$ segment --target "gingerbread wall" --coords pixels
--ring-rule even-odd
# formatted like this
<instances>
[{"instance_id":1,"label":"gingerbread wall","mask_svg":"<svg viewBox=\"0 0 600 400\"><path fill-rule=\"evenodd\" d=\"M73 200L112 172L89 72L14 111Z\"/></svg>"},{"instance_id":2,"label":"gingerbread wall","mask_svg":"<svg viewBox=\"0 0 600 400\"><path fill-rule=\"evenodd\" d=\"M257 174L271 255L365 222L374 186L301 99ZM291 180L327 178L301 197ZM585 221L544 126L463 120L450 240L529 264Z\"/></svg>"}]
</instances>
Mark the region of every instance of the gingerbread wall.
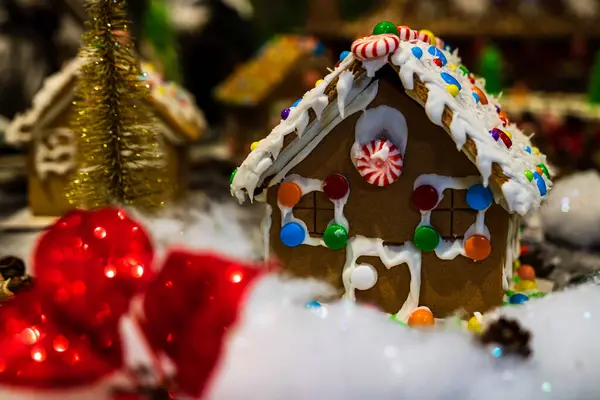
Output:
<instances>
[{"instance_id":1,"label":"gingerbread wall","mask_svg":"<svg viewBox=\"0 0 600 400\"><path fill-rule=\"evenodd\" d=\"M458 177L479 175L478 170L457 148L447 133L429 121L423 108L390 83L380 79L378 95L369 108L385 105L395 108L403 113L408 125L408 142L404 159L403 173L398 181L387 187L382 188L368 184L358 173L350 159L350 150L354 140L354 127L361 114L354 114L338 125L303 162L291 170L290 174L324 180L332 173L340 173L348 179L351 193L343 211L350 224L349 237L361 235L371 238L382 238L385 242L400 244L411 240L421 217L420 211L410 202L414 182L421 174L435 174ZM502 303L502 275L507 239L509 213L494 203L486 212L485 222L491 234L492 252L485 261L476 262L461 256L449 261L438 259L434 252L423 254L420 304L429 306L437 317L445 316L463 307L468 312L483 311ZM343 292L341 275L346 256L345 249L335 251L325 247L301 245L293 248L287 247L280 241L281 217L277 204L276 186L268 191L268 202L273 209L271 231L271 247L289 272L301 276L314 276L325 280ZM400 309L409 292L410 275L406 263L387 270L377 257L361 257L358 262L367 262L377 269L379 277L376 286L366 291L356 291L357 300L380 305L386 312L395 313ZM465 200L466 191L445 190L443 202L432 212L431 223L443 237L462 236L475 219L476 212L468 207ZM314 237L320 235L333 217L333 204L323 193L317 192L305 196L294 209L294 216L303 220Z\"/></svg>"}]
</instances>

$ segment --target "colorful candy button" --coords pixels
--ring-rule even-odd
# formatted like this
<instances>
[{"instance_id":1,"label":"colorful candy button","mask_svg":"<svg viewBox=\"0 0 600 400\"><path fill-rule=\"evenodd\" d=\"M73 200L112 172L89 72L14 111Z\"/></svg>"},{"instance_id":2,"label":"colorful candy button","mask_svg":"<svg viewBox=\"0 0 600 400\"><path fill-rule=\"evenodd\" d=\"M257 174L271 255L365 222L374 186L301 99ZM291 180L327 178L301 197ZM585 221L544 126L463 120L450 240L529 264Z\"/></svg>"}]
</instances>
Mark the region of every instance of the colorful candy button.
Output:
<instances>
[{"instance_id":1,"label":"colorful candy button","mask_svg":"<svg viewBox=\"0 0 600 400\"><path fill-rule=\"evenodd\" d=\"M532 153L532 151L530 147L531 146L524 146L525 153L526 152L530 154Z\"/></svg>"},{"instance_id":2,"label":"colorful candy button","mask_svg":"<svg viewBox=\"0 0 600 400\"><path fill-rule=\"evenodd\" d=\"M349 55L351 54L350 51L344 51L342 52L341 53L339 59L340 62L343 62L348 56Z\"/></svg>"},{"instance_id":3,"label":"colorful candy button","mask_svg":"<svg viewBox=\"0 0 600 400\"><path fill-rule=\"evenodd\" d=\"M258 141L253 142L250 146L250 150L253 151L257 148L260 142Z\"/></svg>"},{"instance_id":4,"label":"colorful candy button","mask_svg":"<svg viewBox=\"0 0 600 400\"><path fill-rule=\"evenodd\" d=\"M488 104L488 100L487 97L483 91L479 88L475 86L474 88L473 86L473 92L476 93L482 105L486 105Z\"/></svg>"},{"instance_id":5,"label":"colorful candy button","mask_svg":"<svg viewBox=\"0 0 600 400\"><path fill-rule=\"evenodd\" d=\"M464 246L466 256L475 261L480 261L486 259L490 255L491 251L491 243L489 239L485 236L476 234L466 239Z\"/></svg>"},{"instance_id":6,"label":"colorful candy button","mask_svg":"<svg viewBox=\"0 0 600 400\"><path fill-rule=\"evenodd\" d=\"M277 194L278 201L282 206L287 207L294 207L300 200L302 196L302 191L299 185L293 182L284 182L279 186Z\"/></svg>"},{"instance_id":7,"label":"colorful candy button","mask_svg":"<svg viewBox=\"0 0 600 400\"><path fill-rule=\"evenodd\" d=\"M481 184L476 184L467 189L466 200L468 205L472 208L476 210L483 210L488 208L492 203L493 199L493 195L489 187L485 187Z\"/></svg>"},{"instance_id":8,"label":"colorful candy button","mask_svg":"<svg viewBox=\"0 0 600 400\"><path fill-rule=\"evenodd\" d=\"M533 149L534 156L535 155L539 155L540 153L540 152L539 148L534 146Z\"/></svg>"},{"instance_id":9,"label":"colorful candy button","mask_svg":"<svg viewBox=\"0 0 600 400\"><path fill-rule=\"evenodd\" d=\"M478 104L480 103L480 99L477 93L473 92L472 91L472 96L474 99L477 105Z\"/></svg>"},{"instance_id":10,"label":"colorful candy button","mask_svg":"<svg viewBox=\"0 0 600 400\"><path fill-rule=\"evenodd\" d=\"M421 211L428 211L433 209L438 203L439 199L439 195L437 191L433 186L429 185L422 185L415 188L413 192L411 198L412 203Z\"/></svg>"},{"instance_id":11,"label":"colorful candy button","mask_svg":"<svg viewBox=\"0 0 600 400\"><path fill-rule=\"evenodd\" d=\"M420 30L418 33L418 39L432 45L435 45L435 36L431 31L427 30Z\"/></svg>"},{"instance_id":12,"label":"colorful candy button","mask_svg":"<svg viewBox=\"0 0 600 400\"><path fill-rule=\"evenodd\" d=\"M547 168L544 164L540 164L536 167L539 168L542 172L539 173L544 175L549 179L551 179L551 177Z\"/></svg>"},{"instance_id":13,"label":"colorful candy button","mask_svg":"<svg viewBox=\"0 0 600 400\"><path fill-rule=\"evenodd\" d=\"M519 304L524 304L527 300L528 302L529 298L527 295L521 293L517 293L513 295L512 295L509 300L509 303L514 305Z\"/></svg>"},{"instance_id":14,"label":"colorful candy button","mask_svg":"<svg viewBox=\"0 0 600 400\"><path fill-rule=\"evenodd\" d=\"M408 319L408 325L412 327L419 326L430 326L435 324L435 319L431 310L427 307L418 307L411 313Z\"/></svg>"},{"instance_id":15,"label":"colorful candy button","mask_svg":"<svg viewBox=\"0 0 600 400\"><path fill-rule=\"evenodd\" d=\"M534 176L532 172L533 171L527 170L526 169L524 173L526 177L530 182L533 180Z\"/></svg>"},{"instance_id":16,"label":"colorful candy button","mask_svg":"<svg viewBox=\"0 0 600 400\"><path fill-rule=\"evenodd\" d=\"M360 264L354 268L351 274L350 281L355 288L359 290L367 290L371 288L376 284L378 276L376 269L372 265L366 264Z\"/></svg>"},{"instance_id":17,"label":"colorful candy button","mask_svg":"<svg viewBox=\"0 0 600 400\"><path fill-rule=\"evenodd\" d=\"M441 78L448 84L457 86L460 91L462 87L461 86L457 79L455 78L450 74L446 72L443 72L440 74Z\"/></svg>"},{"instance_id":18,"label":"colorful candy button","mask_svg":"<svg viewBox=\"0 0 600 400\"><path fill-rule=\"evenodd\" d=\"M329 199L334 200L338 200L343 198L348 192L349 188L349 184L347 180L343 175L339 174L333 174L326 179L323 184L323 190Z\"/></svg>"},{"instance_id":19,"label":"colorful candy button","mask_svg":"<svg viewBox=\"0 0 600 400\"><path fill-rule=\"evenodd\" d=\"M490 135L492 136L495 141L498 141L500 137L500 130L496 128L493 128L493 129L489 131Z\"/></svg>"},{"instance_id":20,"label":"colorful candy button","mask_svg":"<svg viewBox=\"0 0 600 400\"><path fill-rule=\"evenodd\" d=\"M472 332L478 334L482 333L482 326L479 320L476 316L474 316L469 319L467 326L467 329Z\"/></svg>"},{"instance_id":21,"label":"colorful candy button","mask_svg":"<svg viewBox=\"0 0 600 400\"><path fill-rule=\"evenodd\" d=\"M536 278L535 269L530 265L521 265L517 270L517 276L524 280L533 280Z\"/></svg>"},{"instance_id":22,"label":"colorful candy button","mask_svg":"<svg viewBox=\"0 0 600 400\"><path fill-rule=\"evenodd\" d=\"M412 47L411 51L414 56L418 59L421 59L423 55L423 52L421 48L414 46L416 47Z\"/></svg>"},{"instance_id":23,"label":"colorful candy button","mask_svg":"<svg viewBox=\"0 0 600 400\"><path fill-rule=\"evenodd\" d=\"M286 120L289 116L291 111L288 107L281 112L281 118L282 120Z\"/></svg>"},{"instance_id":24,"label":"colorful candy button","mask_svg":"<svg viewBox=\"0 0 600 400\"><path fill-rule=\"evenodd\" d=\"M372 34L374 35L387 34L393 34L398 35L399 33L398 29L395 24L392 23L387 21L385 21L378 23L373 29Z\"/></svg>"},{"instance_id":25,"label":"colorful candy button","mask_svg":"<svg viewBox=\"0 0 600 400\"><path fill-rule=\"evenodd\" d=\"M297 100L293 103L291 107L294 108L292 107L297 107L300 103L302 100L303 99L299 99Z\"/></svg>"},{"instance_id":26,"label":"colorful candy button","mask_svg":"<svg viewBox=\"0 0 600 400\"><path fill-rule=\"evenodd\" d=\"M333 250L338 250L343 248L346 244L348 240L348 235L347 231L343 226L336 224L330 224L326 229L324 233L323 239L327 247Z\"/></svg>"},{"instance_id":27,"label":"colorful candy button","mask_svg":"<svg viewBox=\"0 0 600 400\"><path fill-rule=\"evenodd\" d=\"M316 87L318 86L323 82L325 81L322 79L320 79L316 81L315 86Z\"/></svg>"},{"instance_id":28,"label":"colorful candy button","mask_svg":"<svg viewBox=\"0 0 600 400\"><path fill-rule=\"evenodd\" d=\"M229 181L229 185L230 187L238 170L237 168L233 170L230 176Z\"/></svg>"},{"instance_id":29,"label":"colorful candy button","mask_svg":"<svg viewBox=\"0 0 600 400\"><path fill-rule=\"evenodd\" d=\"M321 303L315 300L308 302L305 305L305 307L310 309L319 308L322 306Z\"/></svg>"},{"instance_id":30,"label":"colorful candy button","mask_svg":"<svg viewBox=\"0 0 600 400\"><path fill-rule=\"evenodd\" d=\"M420 226L415 232L413 239L415 246L419 249L423 251L433 251L438 246L440 241L440 237L437 231L433 227L429 226Z\"/></svg>"},{"instance_id":31,"label":"colorful candy button","mask_svg":"<svg viewBox=\"0 0 600 400\"><path fill-rule=\"evenodd\" d=\"M428 47L428 53L434 57L440 60L443 66L447 64L447 60L443 52L438 48L432 45Z\"/></svg>"},{"instance_id":32,"label":"colorful candy button","mask_svg":"<svg viewBox=\"0 0 600 400\"><path fill-rule=\"evenodd\" d=\"M515 290L519 292L525 292L530 291L537 290L537 285L535 281L531 280L521 280L515 284Z\"/></svg>"},{"instance_id":33,"label":"colorful candy button","mask_svg":"<svg viewBox=\"0 0 600 400\"><path fill-rule=\"evenodd\" d=\"M464 65L460 65L459 67L458 65L458 70L460 71L462 75L467 76L471 73L469 71Z\"/></svg>"},{"instance_id":34,"label":"colorful candy button","mask_svg":"<svg viewBox=\"0 0 600 400\"><path fill-rule=\"evenodd\" d=\"M533 173L533 179L534 179L536 183L541 196L545 196L547 192L547 188L544 180L540 174L537 171Z\"/></svg>"},{"instance_id":35,"label":"colorful candy button","mask_svg":"<svg viewBox=\"0 0 600 400\"><path fill-rule=\"evenodd\" d=\"M282 227L280 231L280 239L285 246L292 247L296 247L303 243L305 238L306 234L305 230L303 226L296 222L289 222Z\"/></svg>"},{"instance_id":36,"label":"colorful candy button","mask_svg":"<svg viewBox=\"0 0 600 400\"><path fill-rule=\"evenodd\" d=\"M448 85L446 86L446 90L454 97L458 96L460 89L458 86L451 84L453 85Z\"/></svg>"}]
</instances>

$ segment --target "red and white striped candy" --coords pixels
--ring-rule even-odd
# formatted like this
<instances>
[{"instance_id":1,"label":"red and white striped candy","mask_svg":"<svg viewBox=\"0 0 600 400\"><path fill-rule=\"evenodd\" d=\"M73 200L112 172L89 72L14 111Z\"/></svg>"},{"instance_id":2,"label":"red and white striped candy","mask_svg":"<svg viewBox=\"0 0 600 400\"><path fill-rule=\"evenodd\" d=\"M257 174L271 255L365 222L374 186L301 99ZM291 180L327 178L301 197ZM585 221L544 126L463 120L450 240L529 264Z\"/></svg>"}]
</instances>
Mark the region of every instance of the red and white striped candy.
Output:
<instances>
[{"instance_id":1,"label":"red and white striped candy","mask_svg":"<svg viewBox=\"0 0 600 400\"><path fill-rule=\"evenodd\" d=\"M392 53L399 47L400 40L398 36L393 34L381 34L361 38L354 41L350 49L357 59L362 60L367 60L382 57Z\"/></svg>"},{"instance_id":2,"label":"red and white striped candy","mask_svg":"<svg viewBox=\"0 0 600 400\"><path fill-rule=\"evenodd\" d=\"M438 49L444 50L445 43L441 38L437 37L435 39L435 47L440 48Z\"/></svg>"},{"instance_id":3,"label":"red and white striped candy","mask_svg":"<svg viewBox=\"0 0 600 400\"><path fill-rule=\"evenodd\" d=\"M362 146L361 150L355 161L356 168L360 174L368 183L382 187L390 185L398 179L402 172L403 168L403 158L398 148L388 140L381 140L377 139Z\"/></svg>"},{"instance_id":4,"label":"red and white striped candy","mask_svg":"<svg viewBox=\"0 0 600 400\"><path fill-rule=\"evenodd\" d=\"M407 41L416 40L417 38L418 33L407 26L397 26L398 31L399 33L399 37L401 41Z\"/></svg>"}]
</instances>

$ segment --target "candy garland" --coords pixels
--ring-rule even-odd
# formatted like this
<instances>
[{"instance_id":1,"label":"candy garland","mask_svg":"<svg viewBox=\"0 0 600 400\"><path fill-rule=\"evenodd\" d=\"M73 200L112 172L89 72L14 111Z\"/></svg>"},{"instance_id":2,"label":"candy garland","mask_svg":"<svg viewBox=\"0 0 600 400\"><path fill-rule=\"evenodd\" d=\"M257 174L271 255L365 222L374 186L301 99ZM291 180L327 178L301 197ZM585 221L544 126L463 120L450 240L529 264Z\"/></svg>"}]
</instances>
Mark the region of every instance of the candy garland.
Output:
<instances>
[{"instance_id":1,"label":"candy garland","mask_svg":"<svg viewBox=\"0 0 600 400\"><path fill-rule=\"evenodd\" d=\"M350 193L348 182L345 177L339 174L330 175L325 181L306 178L294 174L287 177L279 187L277 194L278 205L281 215L281 224L280 239L287 247L294 247L304 244L314 246L324 246L334 250L338 250L344 247L348 239L349 225L348 221L344 215L343 210ZM310 237L306 224L301 220L294 217L293 212L293 207L298 204L302 196L315 191L324 192L334 204L334 218L325 231L322 239Z\"/></svg>"}]
</instances>

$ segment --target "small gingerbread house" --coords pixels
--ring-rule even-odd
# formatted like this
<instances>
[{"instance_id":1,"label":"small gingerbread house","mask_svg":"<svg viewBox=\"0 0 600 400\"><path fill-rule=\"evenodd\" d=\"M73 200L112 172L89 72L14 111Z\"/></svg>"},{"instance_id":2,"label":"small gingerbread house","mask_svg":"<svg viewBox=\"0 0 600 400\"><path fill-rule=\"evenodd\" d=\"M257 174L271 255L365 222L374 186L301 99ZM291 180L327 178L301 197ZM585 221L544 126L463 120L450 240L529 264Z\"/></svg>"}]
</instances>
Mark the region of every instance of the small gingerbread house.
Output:
<instances>
[{"instance_id":1,"label":"small gingerbread house","mask_svg":"<svg viewBox=\"0 0 600 400\"><path fill-rule=\"evenodd\" d=\"M28 194L30 211L35 216L61 216L72 207L64 196L66 186L75 167L76 139L70 127L70 121L73 111L74 91L79 70L83 61L77 57L65 65L63 69L46 80L42 88L34 97L32 106L26 113L16 116L6 131L6 140L13 145L28 145ZM186 185L188 144L201 136L205 129L205 121L202 113L195 105L192 97L182 88L172 83L165 82L152 66L144 63L141 67L145 74L139 78L148 81L151 86L151 93L149 100L159 122L158 128L165 141L169 181L175 183L174 197L183 191Z\"/></svg>"},{"instance_id":2,"label":"small gingerbread house","mask_svg":"<svg viewBox=\"0 0 600 400\"><path fill-rule=\"evenodd\" d=\"M216 99L227 108L228 117L225 129L232 146L231 153L239 159L246 154L252 142L259 139L264 131L279 121L282 106L293 102L298 94L312 88L330 63L323 46L314 38L296 35L281 35L273 38L262 47L255 57L240 67L216 89Z\"/></svg>"},{"instance_id":3,"label":"small gingerbread house","mask_svg":"<svg viewBox=\"0 0 600 400\"><path fill-rule=\"evenodd\" d=\"M265 249L271 249L293 275L321 278L340 290L344 298L371 303L404 319L420 305L428 306L437 318L459 311L482 312L501 304L519 252L520 218L539 207L552 183L545 158L516 125L512 124L496 98L486 93L484 82L470 73L456 53L442 50L443 41L429 33L382 22L375 27L373 35L354 42L350 51L341 54L342 62L316 87L305 94L284 119L256 147L232 176L231 193L241 201L266 201Z\"/></svg>"}]
</instances>

